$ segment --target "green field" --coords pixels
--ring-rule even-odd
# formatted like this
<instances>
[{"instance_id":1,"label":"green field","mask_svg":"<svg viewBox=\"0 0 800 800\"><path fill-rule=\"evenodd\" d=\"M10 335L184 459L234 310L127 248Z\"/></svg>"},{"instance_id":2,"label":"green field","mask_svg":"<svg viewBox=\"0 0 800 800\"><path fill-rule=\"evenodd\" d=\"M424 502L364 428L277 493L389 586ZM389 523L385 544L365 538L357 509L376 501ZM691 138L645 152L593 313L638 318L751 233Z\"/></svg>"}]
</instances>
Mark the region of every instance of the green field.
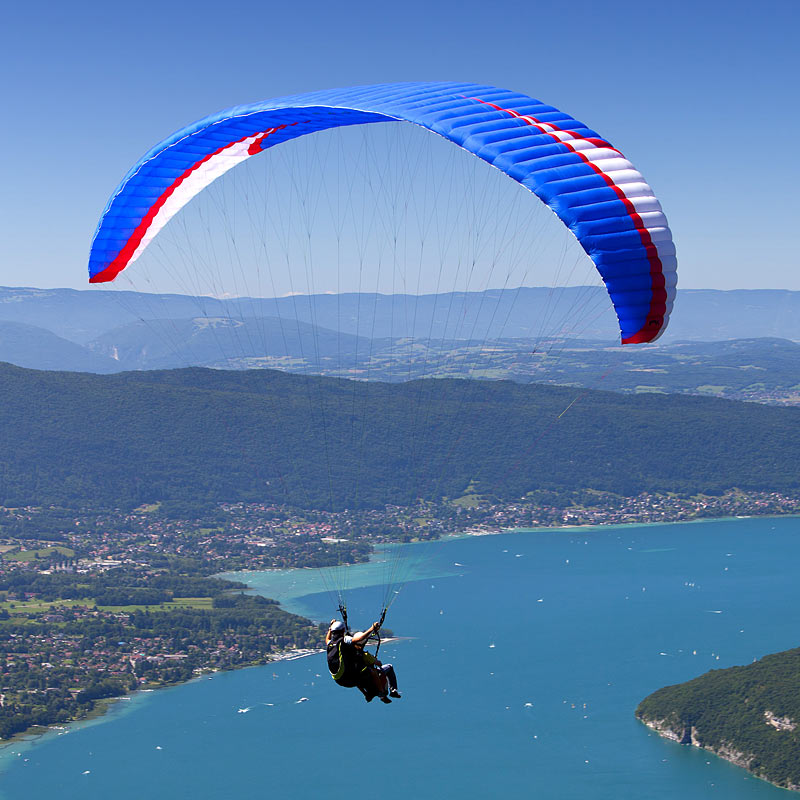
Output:
<instances>
[{"instance_id":1,"label":"green field","mask_svg":"<svg viewBox=\"0 0 800 800\"><path fill-rule=\"evenodd\" d=\"M137 508L136 511L142 513L151 513L159 510L161 503L159 502L149 504L145 504Z\"/></svg>"},{"instance_id":2,"label":"green field","mask_svg":"<svg viewBox=\"0 0 800 800\"><path fill-rule=\"evenodd\" d=\"M480 505L481 501L481 496L473 493L474 494L466 494L452 501L452 505L468 508L474 508Z\"/></svg>"},{"instance_id":3,"label":"green field","mask_svg":"<svg viewBox=\"0 0 800 800\"><path fill-rule=\"evenodd\" d=\"M18 600L8 600L0 603L0 611L6 611L13 615L22 614L35 614L46 613L52 609L56 611L61 608L70 608L76 606L94 606L94 601L90 599L83 599L71 600L61 599L44 601L36 599L22 601Z\"/></svg>"},{"instance_id":4,"label":"green field","mask_svg":"<svg viewBox=\"0 0 800 800\"><path fill-rule=\"evenodd\" d=\"M23 561L28 562L32 560L49 558L57 554L63 555L68 558L73 558L75 554L74 550L61 546L54 546L35 550L9 550L0 554L3 560Z\"/></svg>"},{"instance_id":5,"label":"green field","mask_svg":"<svg viewBox=\"0 0 800 800\"><path fill-rule=\"evenodd\" d=\"M185 597L165 602L161 604L147 605L107 606L100 605L96 606L99 610L114 612L130 613L136 611L166 611L186 609L203 609L210 610L213 606L213 598L209 597Z\"/></svg>"},{"instance_id":6,"label":"green field","mask_svg":"<svg viewBox=\"0 0 800 800\"><path fill-rule=\"evenodd\" d=\"M34 599L23 601L8 601L0 602L0 610L4 610L13 615L42 614L52 610L56 612L60 609L65 609L77 606L87 606L96 608L103 611L129 613L139 610L144 611L166 611L186 609L211 609L213 605L213 597L186 597L176 599L159 604L149 605L108 606L96 605L94 599L67 600L61 599L49 601L45 601Z\"/></svg>"}]
</instances>

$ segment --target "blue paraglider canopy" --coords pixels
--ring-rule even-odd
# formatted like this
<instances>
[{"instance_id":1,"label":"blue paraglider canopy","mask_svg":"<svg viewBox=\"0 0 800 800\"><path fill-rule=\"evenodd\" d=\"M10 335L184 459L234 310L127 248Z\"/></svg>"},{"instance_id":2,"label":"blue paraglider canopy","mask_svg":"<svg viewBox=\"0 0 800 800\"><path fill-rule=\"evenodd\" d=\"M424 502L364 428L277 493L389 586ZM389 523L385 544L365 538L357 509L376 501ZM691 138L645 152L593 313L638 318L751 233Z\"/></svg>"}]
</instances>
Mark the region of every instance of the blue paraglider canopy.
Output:
<instances>
[{"instance_id":1,"label":"blue paraglider canopy","mask_svg":"<svg viewBox=\"0 0 800 800\"><path fill-rule=\"evenodd\" d=\"M665 330L672 307L676 283L676 259L671 234L658 200L644 178L618 150L588 127L552 106L508 90L465 83L407 83L322 91L232 108L189 125L158 144L129 171L105 208L92 243L89 265L90 283L110 282L142 253L168 221L199 192L237 164L273 146L322 129L403 120L427 129L469 151L525 186L547 204L573 233L600 272L618 316L623 344L652 342Z\"/></svg>"}]
</instances>

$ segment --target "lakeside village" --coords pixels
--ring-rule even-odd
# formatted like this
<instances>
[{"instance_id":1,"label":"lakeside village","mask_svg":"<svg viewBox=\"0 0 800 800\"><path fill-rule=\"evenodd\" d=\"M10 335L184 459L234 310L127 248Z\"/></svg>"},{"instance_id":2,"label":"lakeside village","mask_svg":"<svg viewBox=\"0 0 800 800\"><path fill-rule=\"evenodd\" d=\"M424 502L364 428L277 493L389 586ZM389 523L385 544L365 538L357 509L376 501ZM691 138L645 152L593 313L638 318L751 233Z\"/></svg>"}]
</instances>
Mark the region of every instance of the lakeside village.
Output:
<instances>
[{"instance_id":1,"label":"lakeside village","mask_svg":"<svg viewBox=\"0 0 800 800\"><path fill-rule=\"evenodd\" d=\"M133 510L78 511L51 507L0 508L0 735L2 739L97 714L99 701L134 691L181 682L205 672L259 664L319 648L324 632L319 626L282 610L276 602L243 592L244 584L212 577L224 571L321 566L366 561L376 543L433 539L462 533L484 535L512 528L662 522L719 517L800 513L800 497L773 492L730 492L717 496L640 495L631 499L594 491L559 494L538 491L513 504L501 504L471 493L455 501L360 511L301 511L263 504L222 504L198 514L175 513L157 504Z\"/></svg>"}]
</instances>

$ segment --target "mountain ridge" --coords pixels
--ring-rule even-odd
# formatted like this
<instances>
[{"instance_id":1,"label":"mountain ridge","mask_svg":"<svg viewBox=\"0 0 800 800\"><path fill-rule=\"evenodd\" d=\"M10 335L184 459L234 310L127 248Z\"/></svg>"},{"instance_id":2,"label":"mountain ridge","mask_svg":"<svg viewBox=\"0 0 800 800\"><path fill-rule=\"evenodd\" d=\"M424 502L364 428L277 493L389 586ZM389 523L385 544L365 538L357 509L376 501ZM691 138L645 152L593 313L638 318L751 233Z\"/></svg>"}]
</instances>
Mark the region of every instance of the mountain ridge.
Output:
<instances>
[{"instance_id":1,"label":"mountain ridge","mask_svg":"<svg viewBox=\"0 0 800 800\"><path fill-rule=\"evenodd\" d=\"M588 488L630 496L645 491L714 494L730 489L794 491L800 487L800 410L709 398L671 395L629 395L505 381L423 380L392 384L289 374L271 370L225 371L196 368L106 375L38 371L0 364L0 503L6 505L87 503L118 507L169 498L191 502L250 500L322 508L373 507L463 495L468 488L509 501L537 488L558 491Z\"/></svg>"},{"instance_id":2,"label":"mountain ridge","mask_svg":"<svg viewBox=\"0 0 800 800\"><path fill-rule=\"evenodd\" d=\"M619 336L616 321L603 287L529 287L415 296L356 293L301 295L278 298L218 298L171 294L150 294L119 290L38 289L30 287L0 287L0 320L23 322L45 328L81 345L122 324L143 319L174 319L201 316L259 317L278 316L370 338L407 336L445 338L459 326L447 315L453 304L459 304L460 328L467 331L474 325L488 337L538 338L541 319L560 320L588 308L605 310L574 325L583 338L614 340ZM772 336L800 342L800 291L769 289L728 290L678 289L674 312L664 340L690 339L727 339ZM405 323L405 313L413 305L417 324Z\"/></svg>"}]
</instances>

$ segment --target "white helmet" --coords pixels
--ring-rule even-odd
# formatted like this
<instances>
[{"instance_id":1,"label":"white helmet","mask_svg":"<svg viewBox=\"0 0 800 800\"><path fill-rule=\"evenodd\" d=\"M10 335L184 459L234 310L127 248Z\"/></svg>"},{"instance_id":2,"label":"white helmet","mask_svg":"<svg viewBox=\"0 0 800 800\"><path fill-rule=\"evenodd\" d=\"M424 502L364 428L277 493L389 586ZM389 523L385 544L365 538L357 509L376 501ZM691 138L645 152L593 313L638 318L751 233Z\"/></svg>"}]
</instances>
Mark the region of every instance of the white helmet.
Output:
<instances>
[{"instance_id":1,"label":"white helmet","mask_svg":"<svg viewBox=\"0 0 800 800\"><path fill-rule=\"evenodd\" d=\"M343 622L338 620L331 623L329 630L333 633L334 632L345 632L345 626Z\"/></svg>"}]
</instances>

